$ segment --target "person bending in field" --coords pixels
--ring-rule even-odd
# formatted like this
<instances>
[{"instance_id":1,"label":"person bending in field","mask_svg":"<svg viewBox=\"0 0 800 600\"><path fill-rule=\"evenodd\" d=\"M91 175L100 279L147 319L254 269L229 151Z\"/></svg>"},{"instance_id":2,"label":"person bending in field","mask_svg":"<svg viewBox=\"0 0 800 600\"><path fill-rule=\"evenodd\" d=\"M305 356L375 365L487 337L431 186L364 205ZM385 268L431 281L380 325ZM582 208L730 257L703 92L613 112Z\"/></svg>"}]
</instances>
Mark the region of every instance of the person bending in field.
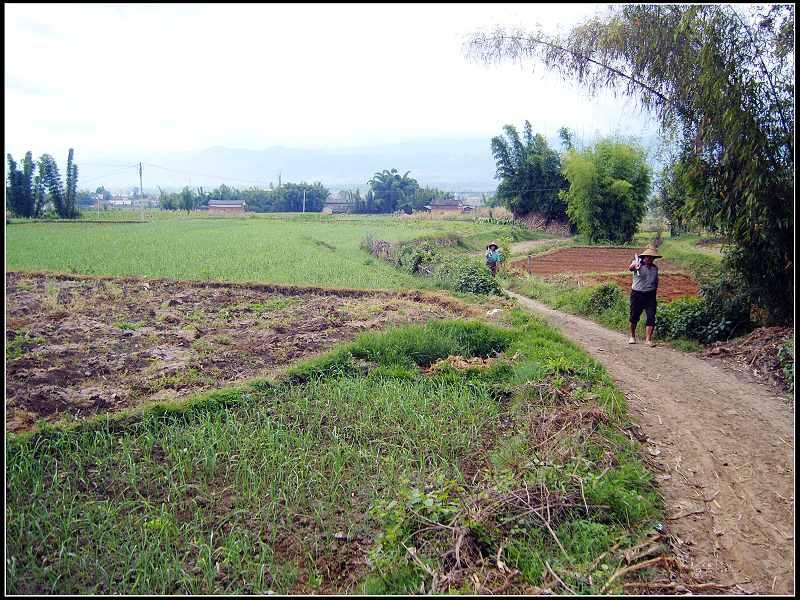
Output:
<instances>
[{"instance_id":1,"label":"person bending in field","mask_svg":"<svg viewBox=\"0 0 800 600\"><path fill-rule=\"evenodd\" d=\"M652 338L655 324L656 306L656 297L658 285L658 268L654 263L655 258L661 258L652 247L648 247L640 254L635 255L633 262L629 265L629 270L633 272L632 288L630 298L630 337L627 343L636 344L635 331L643 309L646 314L646 342L647 346L653 346Z\"/></svg>"},{"instance_id":2,"label":"person bending in field","mask_svg":"<svg viewBox=\"0 0 800 600\"><path fill-rule=\"evenodd\" d=\"M485 255L486 261L486 265L490 270L493 277L495 277L498 265L502 258L498 246L495 242L491 242L487 247Z\"/></svg>"}]
</instances>

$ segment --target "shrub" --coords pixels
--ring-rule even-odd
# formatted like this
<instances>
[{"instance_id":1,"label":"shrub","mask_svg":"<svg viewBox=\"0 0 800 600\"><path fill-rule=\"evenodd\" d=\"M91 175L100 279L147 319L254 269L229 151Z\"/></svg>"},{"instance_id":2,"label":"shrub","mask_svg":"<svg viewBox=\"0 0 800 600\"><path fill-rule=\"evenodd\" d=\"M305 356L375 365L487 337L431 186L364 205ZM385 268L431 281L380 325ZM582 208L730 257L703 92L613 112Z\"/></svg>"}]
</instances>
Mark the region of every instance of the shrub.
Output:
<instances>
[{"instance_id":1,"label":"shrub","mask_svg":"<svg viewBox=\"0 0 800 600\"><path fill-rule=\"evenodd\" d=\"M594 288L587 302L586 309L587 313L592 314L598 314L615 306L621 305L625 305L625 295L621 288L615 283L605 283Z\"/></svg>"},{"instance_id":2,"label":"shrub","mask_svg":"<svg viewBox=\"0 0 800 600\"><path fill-rule=\"evenodd\" d=\"M729 338L736 334L740 335L749 332L752 328L750 316L752 303L751 299L741 287L736 286L729 280L721 276L702 286L700 293L706 304L709 314L709 324L707 328L706 343Z\"/></svg>"},{"instance_id":3,"label":"shrub","mask_svg":"<svg viewBox=\"0 0 800 600\"><path fill-rule=\"evenodd\" d=\"M656 330L657 334L665 339L682 338L699 340L704 343L710 343L731 338L736 333L741 334L750 329L750 305L746 298L732 290L727 282L718 280L702 289L700 298L682 298L666 304L659 304L657 311Z\"/></svg>"},{"instance_id":4,"label":"shrub","mask_svg":"<svg viewBox=\"0 0 800 600\"><path fill-rule=\"evenodd\" d=\"M702 332L706 326L706 308L701 298L681 298L668 303L659 303L657 307L657 316L655 328L655 332L658 337L666 339L680 338L695 339L702 339Z\"/></svg>"},{"instance_id":5,"label":"shrub","mask_svg":"<svg viewBox=\"0 0 800 600\"><path fill-rule=\"evenodd\" d=\"M464 258L449 258L441 261L436 271L436 277L440 284L460 292L482 294L502 294L501 288L486 266L475 261Z\"/></svg>"},{"instance_id":6,"label":"shrub","mask_svg":"<svg viewBox=\"0 0 800 600\"><path fill-rule=\"evenodd\" d=\"M407 243L400 246L395 257L396 266L400 267L412 274L420 272L425 266L432 265L438 261L440 255L434 242L427 240L421 243Z\"/></svg>"}]
</instances>

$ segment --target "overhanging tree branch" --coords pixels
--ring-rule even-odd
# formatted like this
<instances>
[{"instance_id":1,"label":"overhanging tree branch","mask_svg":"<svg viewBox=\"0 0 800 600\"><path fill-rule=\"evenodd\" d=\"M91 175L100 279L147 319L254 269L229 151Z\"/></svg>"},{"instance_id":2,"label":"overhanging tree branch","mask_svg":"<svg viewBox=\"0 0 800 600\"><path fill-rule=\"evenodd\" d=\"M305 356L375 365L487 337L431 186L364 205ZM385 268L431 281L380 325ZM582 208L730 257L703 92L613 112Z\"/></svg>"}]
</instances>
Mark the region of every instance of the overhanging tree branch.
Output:
<instances>
[{"instance_id":1,"label":"overhanging tree branch","mask_svg":"<svg viewBox=\"0 0 800 600\"><path fill-rule=\"evenodd\" d=\"M643 88L661 100L666 104L673 106L679 110L682 110L682 106L673 100L665 96L660 92L647 84L626 73L609 65L605 64L590 57L543 39L539 39L531 37L502 35L495 35L493 39L504 42L512 42L521 47L523 42L530 44L539 44L550 48L573 56L587 62L594 64L615 74ZM471 40L470 45L473 46L480 43L476 36Z\"/></svg>"}]
</instances>

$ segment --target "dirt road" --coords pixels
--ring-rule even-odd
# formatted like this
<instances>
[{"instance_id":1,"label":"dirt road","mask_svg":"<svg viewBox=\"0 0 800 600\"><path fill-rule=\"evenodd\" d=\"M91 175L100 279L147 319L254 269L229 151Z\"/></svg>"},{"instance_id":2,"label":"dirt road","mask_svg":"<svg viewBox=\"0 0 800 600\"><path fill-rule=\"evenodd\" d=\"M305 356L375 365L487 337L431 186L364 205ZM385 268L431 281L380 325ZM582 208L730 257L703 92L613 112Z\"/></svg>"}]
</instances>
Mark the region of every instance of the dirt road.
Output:
<instances>
[{"instance_id":1,"label":"dirt road","mask_svg":"<svg viewBox=\"0 0 800 600\"><path fill-rule=\"evenodd\" d=\"M674 536L676 553L698 578L733 585L730 593L789 594L794 593L794 491L793 487L794 417L791 405L764 386L740 379L733 373L701 359L663 346L627 345L627 337L579 317L564 314L522 296L509 292L522 306L544 317L601 363L627 397L631 419L639 425L649 440L644 444L665 501L667 531Z\"/></svg>"}]
</instances>

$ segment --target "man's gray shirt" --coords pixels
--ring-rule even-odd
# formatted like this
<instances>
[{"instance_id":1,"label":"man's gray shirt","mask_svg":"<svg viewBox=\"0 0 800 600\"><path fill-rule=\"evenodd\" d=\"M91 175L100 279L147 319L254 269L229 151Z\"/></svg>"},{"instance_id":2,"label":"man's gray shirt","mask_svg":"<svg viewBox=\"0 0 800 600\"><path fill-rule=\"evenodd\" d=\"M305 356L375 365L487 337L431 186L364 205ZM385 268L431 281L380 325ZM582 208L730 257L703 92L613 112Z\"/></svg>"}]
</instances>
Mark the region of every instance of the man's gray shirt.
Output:
<instances>
[{"instance_id":1,"label":"man's gray shirt","mask_svg":"<svg viewBox=\"0 0 800 600\"><path fill-rule=\"evenodd\" d=\"M633 271L633 278L632 289L636 291L647 292L657 289L658 283L658 268L655 264L649 267L643 263L639 269Z\"/></svg>"}]
</instances>

